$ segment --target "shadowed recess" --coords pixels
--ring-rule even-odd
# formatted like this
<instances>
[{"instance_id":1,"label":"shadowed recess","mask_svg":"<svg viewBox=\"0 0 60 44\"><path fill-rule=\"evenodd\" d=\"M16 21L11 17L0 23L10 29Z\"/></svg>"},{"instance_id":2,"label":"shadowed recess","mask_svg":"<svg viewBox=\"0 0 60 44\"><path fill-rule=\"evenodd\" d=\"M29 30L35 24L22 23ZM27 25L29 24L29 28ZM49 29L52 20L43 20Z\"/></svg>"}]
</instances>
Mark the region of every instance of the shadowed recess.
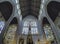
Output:
<instances>
[{"instance_id":1,"label":"shadowed recess","mask_svg":"<svg viewBox=\"0 0 60 44\"><path fill-rule=\"evenodd\" d=\"M48 19L44 17L42 22L44 26L44 24L49 24L48 20L46 20Z\"/></svg>"},{"instance_id":2,"label":"shadowed recess","mask_svg":"<svg viewBox=\"0 0 60 44\"><path fill-rule=\"evenodd\" d=\"M2 13L2 14L6 21L8 20L12 13L13 9L13 7L11 3L7 1L3 1L5 2L1 2L0 5L0 10Z\"/></svg>"},{"instance_id":3,"label":"shadowed recess","mask_svg":"<svg viewBox=\"0 0 60 44\"><path fill-rule=\"evenodd\" d=\"M13 19L10 24L18 24L17 18L13 18Z\"/></svg>"},{"instance_id":4,"label":"shadowed recess","mask_svg":"<svg viewBox=\"0 0 60 44\"><path fill-rule=\"evenodd\" d=\"M47 10L48 14L53 21L55 21L55 20L58 15L60 11L60 2L54 1L53 1L49 2L49 4L47 6Z\"/></svg>"}]
</instances>

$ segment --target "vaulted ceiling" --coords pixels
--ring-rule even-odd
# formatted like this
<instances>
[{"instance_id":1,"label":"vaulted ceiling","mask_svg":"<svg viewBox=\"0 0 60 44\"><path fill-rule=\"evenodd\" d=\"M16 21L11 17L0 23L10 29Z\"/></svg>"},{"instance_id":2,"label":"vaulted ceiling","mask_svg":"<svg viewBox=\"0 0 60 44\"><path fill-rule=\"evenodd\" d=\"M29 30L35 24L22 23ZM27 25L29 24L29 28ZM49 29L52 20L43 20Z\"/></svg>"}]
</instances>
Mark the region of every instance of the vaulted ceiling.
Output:
<instances>
[{"instance_id":1,"label":"vaulted ceiling","mask_svg":"<svg viewBox=\"0 0 60 44\"><path fill-rule=\"evenodd\" d=\"M20 4L21 14L23 17L23 18L29 15L36 16L34 17L38 18L40 6L40 0L19 0ZM2 14L6 21L9 19L12 13L13 7L11 3L6 1L5 1L1 3L0 4L0 12L2 12ZM6 18L6 16L7 16L7 17Z\"/></svg>"},{"instance_id":2,"label":"vaulted ceiling","mask_svg":"<svg viewBox=\"0 0 60 44\"><path fill-rule=\"evenodd\" d=\"M19 0L20 4L21 14L23 17L23 18L29 15L36 16L34 17L38 18L40 7L41 0ZM50 16L53 21L55 20L58 15L58 14L60 11L60 2L53 1L51 2L47 5L47 12L49 16ZM7 1L0 3L0 12L2 12L3 17L4 15L5 20L8 20L12 13L13 7L11 3L9 2L5 2ZM6 16L7 16L7 17L6 18Z\"/></svg>"},{"instance_id":3,"label":"vaulted ceiling","mask_svg":"<svg viewBox=\"0 0 60 44\"><path fill-rule=\"evenodd\" d=\"M37 18L39 14L40 4L41 0L20 0L20 6L23 17L25 17L29 15L35 16Z\"/></svg>"}]
</instances>

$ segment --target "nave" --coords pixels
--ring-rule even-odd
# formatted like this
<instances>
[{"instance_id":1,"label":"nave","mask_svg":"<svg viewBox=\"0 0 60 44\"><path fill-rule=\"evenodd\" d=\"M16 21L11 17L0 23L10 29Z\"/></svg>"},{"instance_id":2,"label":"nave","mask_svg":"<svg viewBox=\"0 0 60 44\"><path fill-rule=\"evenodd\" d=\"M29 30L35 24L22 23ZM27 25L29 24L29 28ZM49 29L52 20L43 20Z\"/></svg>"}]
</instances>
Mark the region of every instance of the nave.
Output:
<instances>
[{"instance_id":1,"label":"nave","mask_svg":"<svg viewBox=\"0 0 60 44\"><path fill-rule=\"evenodd\" d=\"M60 20L60 7L59 9L60 5L60 2L54 1L50 1L52 2L47 1L48 4L45 4L46 2L43 0L42 1L41 3L40 0L32 0L34 1L27 0L29 1L25 0L21 0L17 1L19 0L14 0L10 2L9 1L11 0L8 1L4 1L0 3L0 44L60 44L57 42L60 42L60 38L59 33L60 35L60 22L59 24ZM48 7L44 8L46 6L45 5ZM41 9L40 7L41 5ZM46 13L47 11L47 15Z\"/></svg>"}]
</instances>

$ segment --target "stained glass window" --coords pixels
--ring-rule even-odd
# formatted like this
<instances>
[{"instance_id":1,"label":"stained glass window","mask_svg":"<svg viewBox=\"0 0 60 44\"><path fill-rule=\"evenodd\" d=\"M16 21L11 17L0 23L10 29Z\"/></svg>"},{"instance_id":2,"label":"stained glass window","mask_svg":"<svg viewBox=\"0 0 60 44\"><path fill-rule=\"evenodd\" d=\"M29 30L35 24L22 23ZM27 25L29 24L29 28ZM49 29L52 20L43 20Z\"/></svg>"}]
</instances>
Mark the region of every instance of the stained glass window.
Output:
<instances>
[{"instance_id":1,"label":"stained glass window","mask_svg":"<svg viewBox=\"0 0 60 44\"><path fill-rule=\"evenodd\" d=\"M38 30L36 21L25 21L23 25L22 35L23 34L28 34L29 30L29 24L31 27L31 34L38 34Z\"/></svg>"},{"instance_id":2,"label":"stained glass window","mask_svg":"<svg viewBox=\"0 0 60 44\"><path fill-rule=\"evenodd\" d=\"M22 33L24 34L28 34L28 30L29 32L28 28L29 29L28 27L24 27Z\"/></svg>"},{"instance_id":3,"label":"stained glass window","mask_svg":"<svg viewBox=\"0 0 60 44\"><path fill-rule=\"evenodd\" d=\"M31 28L31 34L38 34L38 30L37 27L35 28Z\"/></svg>"},{"instance_id":4,"label":"stained glass window","mask_svg":"<svg viewBox=\"0 0 60 44\"><path fill-rule=\"evenodd\" d=\"M29 29L28 25L29 27L29 22L27 21L25 21L23 25L22 35L23 34L28 34Z\"/></svg>"},{"instance_id":5,"label":"stained glass window","mask_svg":"<svg viewBox=\"0 0 60 44\"><path fill-rule=\"evenodd\" d=\"M30 25L35 27L36 26L37 28L37 24L36 21L32 21L31 23L32 24Z\"/></svg>"},{"instance_id":6,"label":"stained glass window","mask_svg":"<svg viewBox=\"0 0 60 44\"><path fill-rule=\"evenodd\" d=\"M38 34L37 22L36 21L32 21L31 24L32 28L31 26L31 34Z\"/></svg>"},{"instance_id":7,"label":"stained glass window","mask_svg":"<svg viewBox=\"0 0 60 44\"><path fill-rule=\"evenodd\" d=\"M28 27L29 26L29 22L27 21L25 21L23 26L27 26Z\"/></svg>"},{"instance_id":8,"label":"stained glass window","mask_svg":"<svg viewBox=\"0 0 60 44\"><path fill-rule=\"evenodd\" d=\"M4 21L0 21L0 33L1 33L4 27L5 23Z\"/></svg>"}]
</instances>

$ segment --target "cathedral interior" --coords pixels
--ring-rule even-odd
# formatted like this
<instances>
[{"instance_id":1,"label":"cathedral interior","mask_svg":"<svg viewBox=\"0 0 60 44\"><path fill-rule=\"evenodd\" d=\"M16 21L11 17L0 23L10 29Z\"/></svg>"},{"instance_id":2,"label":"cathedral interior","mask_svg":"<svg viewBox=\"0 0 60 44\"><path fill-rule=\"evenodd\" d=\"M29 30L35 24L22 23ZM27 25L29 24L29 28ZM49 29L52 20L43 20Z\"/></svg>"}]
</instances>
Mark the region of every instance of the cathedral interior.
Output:
<instances>
[{"instance_id":1,"label":"cathedral interior","mask_svg":"<svg viewBox=\"0 0 60 44\"><path fill-rule=\"evenodd\" d=\"M60 44L60 0L0 0L0 44Z\"/></svg>"}]
</instances>

